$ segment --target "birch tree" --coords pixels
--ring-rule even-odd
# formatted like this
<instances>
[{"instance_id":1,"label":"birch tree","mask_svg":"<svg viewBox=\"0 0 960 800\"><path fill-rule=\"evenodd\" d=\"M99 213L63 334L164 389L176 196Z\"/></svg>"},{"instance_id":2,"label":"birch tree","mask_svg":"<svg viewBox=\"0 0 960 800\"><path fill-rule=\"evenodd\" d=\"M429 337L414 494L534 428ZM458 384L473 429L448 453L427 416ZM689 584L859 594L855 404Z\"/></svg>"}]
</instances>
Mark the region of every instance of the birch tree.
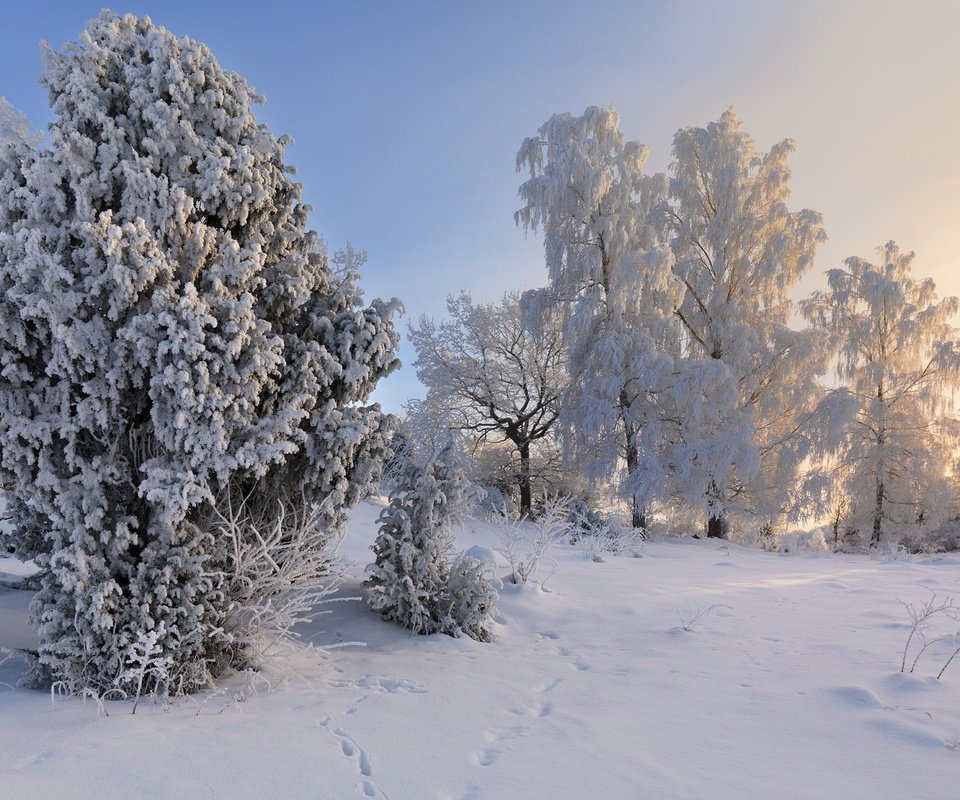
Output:
<instances>
[{"instance_id":1,"label":"birch tree","mask_svg":"<svg viewBox=\"0 0 960 800\"><path fill-rule=\"evenodd\" d=\"M672 310L681 327L684 357L706 358L726 365L737 385L737 395L732 411L752 416L756 467L741 462L711 476L707 501L709 511L708 536L725 536L727 510L742 509L772 520L804 503L791 492L802 462L817 450L818 401L824 399L816 381L827 369L830 353L825 336L816 331L791 329L788 325L793 309L788 292L811 266L818 244L825 239L820 214L807 208L793 213L788 207L790 169L787 161L795 146L790 139L760 153L732 109L707 126L680 129L674 137L668 197L659 207L661 233L673 253L672 271L682 288Z\"/></svg>"},{"instance_id":2,"label":"birch tree","mask_svg":"<svg viewBox=\"0 0 960 800\"><path fill-rule=\"evenodd\" d=\"M514 217L527 230L543 230L549 286L529 299L530 314L555 305L565 316L564 333L568 349L569 387L564 399L565 447L594 479L614 477L625 462L624 492L632 506L633 525L645 526L649 503L678 494L689 500L710 477L727 472L736 460L749 469L750 453L743 449L750 421L744 414L731 413L738 390L725 364L682 351L683 334L675 312L682 302L684 287L671 270L674 257L656 224L667 186L665 177L644 175L647 146L625 139L619 130L619 115L612 109L590 107L580 116L556 114L522 145L517 158L517 170L528 169L530 177L519 188L524 205Z\"/></svg>"},{"instance_id":3,"label":"birch tree","mask_svg":"<svg viewBox=\"0 0 960 800\"><path fill-rule=\"evenodd\" d=\"M843 488L847 500L842 504L850 527L870 530L870 542L875 545L883 540L885 526L930 522L950 506L952 469L958 440L953 411L953 394L960 384L960 349L957 330L950 322L960 307L957 297L938 299L933 280L912 278L913 252L903 253L893 241L878 248L879 264L856 257L847 258L843 267L827 272L829 291L816 293L802 304L802 312L813 324L837 336L839 344L838 377L847 383L857 405L856 419L848 430L841 456L845 466Z\"/></svg>"}]
</instances>

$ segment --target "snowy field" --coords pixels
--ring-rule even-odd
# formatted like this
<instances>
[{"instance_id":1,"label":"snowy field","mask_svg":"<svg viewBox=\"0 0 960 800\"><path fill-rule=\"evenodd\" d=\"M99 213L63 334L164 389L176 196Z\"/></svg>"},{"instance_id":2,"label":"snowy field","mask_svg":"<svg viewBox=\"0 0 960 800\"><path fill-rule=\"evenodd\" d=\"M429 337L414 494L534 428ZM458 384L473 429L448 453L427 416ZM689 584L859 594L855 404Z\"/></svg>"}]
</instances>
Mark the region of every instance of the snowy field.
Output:
<instances>
[{"instance_id":1,"label":"snowy field","mask_svg":"<svg viewBox=\"0 0 960 800\"><path fill-rule=\"evenodd\" d=\"M305 652L280 657L262 679L234 678L221 692L162 705L108 702L106 718L94 703L14 687L24 663L13 653L0 667L0 797L33 800L43 798L226 798L464 800L524 798L783 799L945 800L957 797L960 774L960 659L934 678L953 648L935 646L923 654L913 675L899 673L909 620L897 598L913 603L960 595L960 557L949 555L889 563L856 556L770 554L713 541L687 539L648 543L645 557L587 561L575 547L554 547L546 588L504 586L496 643L412 636L353 602L337 603L304 635L319 644L361 639L367 646L336 649L322 659ZM30 647L34 640L25 620L30 593L9 588L21 567L10 559L0 559L0 648ZM341 554L356 562L339 594L355 596L376 530L377 505L368 501L353 513ZM495 527L470 521L458 533L459 546L497 546ZM716 606L693 625L684 626L698 611ZM281 664L290 673L286 681L277 677Z\"/></svg>"}]
</instances>

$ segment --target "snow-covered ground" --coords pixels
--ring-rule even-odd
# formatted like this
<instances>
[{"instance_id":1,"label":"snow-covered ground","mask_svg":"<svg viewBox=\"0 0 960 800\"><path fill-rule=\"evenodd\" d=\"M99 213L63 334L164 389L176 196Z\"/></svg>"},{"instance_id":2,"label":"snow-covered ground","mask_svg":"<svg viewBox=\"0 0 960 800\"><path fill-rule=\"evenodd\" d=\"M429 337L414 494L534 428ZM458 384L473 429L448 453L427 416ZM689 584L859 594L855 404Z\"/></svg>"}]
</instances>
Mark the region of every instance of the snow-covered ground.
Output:
<instances>
[{"instance_id":1,"label":"snow-covered ground","mask_svg":"<svg viewBox=\"0 0 960 800\"><path fill-rule=\"evenodd\" d=\"M711 541L687 539L648 543L645 557L589 562L572 546L550 551L558 567L545 588L504 586L496 643L412 636L353 602L336 603L304 635L320 644L362 639L367 646L337 649L321 659L305 653L276 660L290 672L286 682L270 671L262 681L236 678L221 693L178 701L167 709L151 704L108 703L104 718L95 704L12 687L24 667L19 655L8 656L0 672L0 798L230 798L448 800L530 798L779 799L956 798L960 773L960 658L937 681L934 677L953 648L933 647L922 656L913 675L898 671L908 631L904 602L960 596L960 558L952 555L888 563L855 556L778 555ZM339 594L356 596L380 506L368 501L353 513L342 553L357 563ZM29 647L34 638L24 620L30 593L7 588L12 575L0 575L0 648ZM457 534L460 546L497 546L495 527L471 521ZM18 571L11 559L0 559L0 574ZM688 632L683 622L714 605Z\"/></svg>"}]
</instances>

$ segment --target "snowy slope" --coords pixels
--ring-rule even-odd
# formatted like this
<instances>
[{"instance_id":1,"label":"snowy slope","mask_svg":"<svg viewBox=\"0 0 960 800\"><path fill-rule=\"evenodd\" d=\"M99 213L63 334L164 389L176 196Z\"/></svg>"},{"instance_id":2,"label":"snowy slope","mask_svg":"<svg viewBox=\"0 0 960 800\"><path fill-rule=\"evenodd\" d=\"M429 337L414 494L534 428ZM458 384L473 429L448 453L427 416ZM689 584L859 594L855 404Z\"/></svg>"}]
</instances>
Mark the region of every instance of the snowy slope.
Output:
<instances>
[{"instance_id":1,"label":"snowy slope","mask_svg":"<svg viewBox=\"0 0 960 800\"><path fill-rule=\"evenodd\" d=\"M60 697L52 708L50 694L0 686L0 797L32 798L389 798L396 800L508 798L765 798L953 798L960 773L960 662L954 662L939 682L933 677L951 651L943 646L924 653L913 676L899 674L907 617L898 600L923 601L931 591L960 598L960 558L950 556L889 564L859 557L777 555L709 541L682 540L648 544L645 558L609 558L604 564L587 561L571 546L552 550L557 567L544 593L531 586L504 586L496 643L486 645L443 637L414 637L352 602L336 603L303 635L320 643L362 639L368 646L337 649L321 660L302 652L279 659L291 673L284 683L272 669L262 681L234 679L222 693L177 702L170 708L109 702L105 719L94 702ZM368 501L353 513L343 555L358 562L339 595L356 596L380 506ZM0 647L26 647L31 636L23 621L30 593L0 588ZM497 546L494 527L471 521L459 533L459 544ZM0 681L13 685L23 665L15 654L0 667ZM680 621L716 604L689 632Z\"/></svg>"}]
</instances>

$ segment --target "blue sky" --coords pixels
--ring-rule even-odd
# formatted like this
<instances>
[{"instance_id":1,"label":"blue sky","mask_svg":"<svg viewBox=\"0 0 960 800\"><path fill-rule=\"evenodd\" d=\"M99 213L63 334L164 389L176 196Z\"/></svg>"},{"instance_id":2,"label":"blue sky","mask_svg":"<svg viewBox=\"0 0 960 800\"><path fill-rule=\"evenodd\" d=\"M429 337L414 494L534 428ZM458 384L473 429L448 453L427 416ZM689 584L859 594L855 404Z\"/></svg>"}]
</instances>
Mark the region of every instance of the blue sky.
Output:
<instances>
[{"instance_id":1,"label":"blue sky","mask_svg":"<svg viewBox=\"0 0 960 800\"><path fill-rule=\"evenodd\" d=\"M553 113L615 103L624 134L651 145L650 169L667 168L671 136L679 126L706 124L733 104L761 148L788 136L798 141L793 165L794 206L821 210L830 238L797 296L823 285L822 272L849 255L872 256L872 248L891 238L917 253L915 271L936 278L941 294L960 294L960 50L953 41L960 26L960 4L951 0L893 4L881 2L522 2L283 2L135 2L114 10L149 15L160 25L208 44L223 65L244 75L267 99L258 116L278 133L289 133L296 142L287 152L314 210L310 223L335 247L347 240L370 251L364 282L368 295L399 296L409 305L408 320L443 314L446 294L468 288L476 299L493 300L508 290L543 284L542 242L525 236L512 222L520 180L513 165L519 143ZM44 92L37 82L41 67L38 43L43 38L56 47L77 36L103 2L6 3L0 39L0 92L40 127L49 120ZM392 411L419 391L409 348L402 348L405 368L378 390L377 397Z\"/></svg>"}]
</instances>

